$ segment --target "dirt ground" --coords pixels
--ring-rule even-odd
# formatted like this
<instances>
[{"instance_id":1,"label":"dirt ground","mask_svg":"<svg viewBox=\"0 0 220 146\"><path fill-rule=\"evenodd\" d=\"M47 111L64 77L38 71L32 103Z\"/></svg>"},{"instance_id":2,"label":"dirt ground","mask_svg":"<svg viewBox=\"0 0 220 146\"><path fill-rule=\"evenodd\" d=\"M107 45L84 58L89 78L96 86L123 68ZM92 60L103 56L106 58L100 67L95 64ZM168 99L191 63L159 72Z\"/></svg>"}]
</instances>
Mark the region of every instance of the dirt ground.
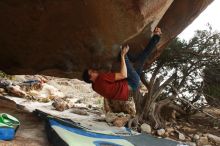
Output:
<instances>
[{"instance_id":1,"label":"dirt ground","mask_svg":"<svg viewBox=\"0 0 220 146\"><path fill-rule=\"evenodd\" d=\"M3 104L4 101L0 100L1 103L0 110L1 113L6 113L10 114L19 119L19 120L21 124L16 134L16 136L14 140L10 141L0 141L0 146L50 146L50 145L47 139L46 133L44 129L44 124L37 116L30 113L25 112L16 110L14 109L15 105L11 104ZM7 106L2 106L2 105L6 105Z\"/></svg>"},{"instance_id":2,"label":"dirt ground","mask_svg":"<svg viewBox=\"0 0 220 146\"><path fill-rule=\"evenodd\" d=\"M198 113L192 116L187 119L183 118L176 119L176 123L175 127L178 127L178 131L179 131L185 135L186 139L185 141L194 141L192 137L196 134L202 136L206 135L207 134L212 134L217 136L220 137L220 109L210 107L205 109L208 113L218 118L216 119L214 119L202 113ZM213 146L219 146L219 144L216 144L211 141L208 142ZM174 136L170 135L169 137L177 140L177 136L173 135Z\"/></svg>"}]
</instances>

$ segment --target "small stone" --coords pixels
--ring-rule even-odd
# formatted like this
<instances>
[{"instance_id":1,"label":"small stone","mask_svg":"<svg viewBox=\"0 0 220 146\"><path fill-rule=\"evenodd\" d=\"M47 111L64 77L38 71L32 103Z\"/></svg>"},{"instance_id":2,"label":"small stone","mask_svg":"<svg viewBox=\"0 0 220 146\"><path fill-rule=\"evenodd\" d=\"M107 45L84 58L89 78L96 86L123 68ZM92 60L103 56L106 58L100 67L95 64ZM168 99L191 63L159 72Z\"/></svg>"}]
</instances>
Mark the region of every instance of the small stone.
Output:
<instances>
[{"instance_id":1,"label":"small stone","mask_svg":"<svg viewBox=\"0 0 220 146\"><path fill-rule=\"evenodd\" d=\"M194 140L197 140L201 137L197 134L195 134L193 137Z\"/></svg>"},{"instance_id":2,"label":"small stone","mask_svg":"<svg viewBox=\"0 0 220 146\"><path fill-rule=\"evenodd\" d=\"M52 105L55 109L59 111L63 111L67 109L67 102L61 99L56 99L52 104Z\"/></svg>"},{"instance_id":3,"label":"small stone","mask_svg":"<svg viewBox=\"0 0 220 146\"><path fill-rule=\"evenodd\" d=\"M145 132L149 134L151 133L151 126L145 123L141 125L141 132L145 133Z\"/></svg>"},{"instance_id":4,"label":"small stone","mask_svg":"<svg viewBox=\"0 0 220 146\"><path fill-rule=\"evenodd\" d=\"M217 130L219 128L217 127L212 127Z\"/></svg>"},{"instance_id":5,"label":"small stone","mask_svg":"<svg viewBox=\"0 0 220 146\"><path fill-rule=\"evenodd\" d=\"M79 115L87 115L89 114L85 111L80 109L73 109L72 112Z\"/></svg>"},{"instance_id":6,"label":"small stone","mask_svg":"<svg viewBox=\"0 0 220 146\"><path fill-rule=\"evenodd\" d=\"M159 129L158 131L157 129L157 133L160 137L161 136L165 134L165 130L163 129Z\"/></svg>"},{"instance_id":7,"label":"small stone","mask_svg":"<svg viewBox=\"0 0 220 146\"><path fill-rule=\"evenodd\" d=\"M185 140L185 138L184 134L180 133L179 134L179 139L181 140Z\"/></svg>"}]
</instances>

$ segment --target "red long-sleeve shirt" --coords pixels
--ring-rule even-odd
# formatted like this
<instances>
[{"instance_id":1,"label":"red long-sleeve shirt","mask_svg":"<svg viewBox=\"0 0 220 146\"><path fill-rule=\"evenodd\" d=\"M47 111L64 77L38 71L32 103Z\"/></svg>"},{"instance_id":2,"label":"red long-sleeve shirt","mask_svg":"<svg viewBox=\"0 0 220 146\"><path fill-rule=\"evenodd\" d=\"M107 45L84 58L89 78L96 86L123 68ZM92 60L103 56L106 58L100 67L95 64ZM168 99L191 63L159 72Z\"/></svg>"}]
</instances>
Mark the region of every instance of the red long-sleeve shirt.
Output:
<instances>
[{"instance_id":1,"label":"red long-sleeve shirt","mask_svg":"<svg viewBox=\"0 0 220 146\"><path fill-rule=\"evenodd\" d=\"M115 73L100 73L95 81L92 85L93 90L95 91L104 97L109 99L120 100L128 100L129 89L128 88L128 83L126 79L122 80L115 80Z\"/></svg>"}]
</instances>

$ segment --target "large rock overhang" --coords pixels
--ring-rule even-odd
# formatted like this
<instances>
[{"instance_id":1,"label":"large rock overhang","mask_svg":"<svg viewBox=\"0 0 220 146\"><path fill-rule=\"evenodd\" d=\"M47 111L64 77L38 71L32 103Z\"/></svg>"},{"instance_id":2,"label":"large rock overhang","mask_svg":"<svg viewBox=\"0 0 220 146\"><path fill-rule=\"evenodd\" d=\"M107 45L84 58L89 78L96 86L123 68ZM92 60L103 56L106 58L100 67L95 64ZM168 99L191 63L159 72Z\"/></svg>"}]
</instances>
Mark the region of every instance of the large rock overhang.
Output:
<instances>
[{"instance_id":1,"label":"large rock overhang","mask_svg":"<svg viewBox=\"0 0 220 146\"><path fill-rule=\"evenodd\" d=\"M195 19L213 0L121 0L78 0L64 0L60 1L48 0L39 0L35 1L23 0L0 0L0 15L1 19L0 24L0 69L9 74L43 74L64 77L79 77L79 73L85 68L91 66L110 68L112 63L117 55L121 44L129 44L132 52L136 52L143 48L147 43L151 35L151 32L157 25L162 28L163 34L162 39L146 65L150 64L155 60L170 41L175 37Z\"/></svg>"}]
</instances>

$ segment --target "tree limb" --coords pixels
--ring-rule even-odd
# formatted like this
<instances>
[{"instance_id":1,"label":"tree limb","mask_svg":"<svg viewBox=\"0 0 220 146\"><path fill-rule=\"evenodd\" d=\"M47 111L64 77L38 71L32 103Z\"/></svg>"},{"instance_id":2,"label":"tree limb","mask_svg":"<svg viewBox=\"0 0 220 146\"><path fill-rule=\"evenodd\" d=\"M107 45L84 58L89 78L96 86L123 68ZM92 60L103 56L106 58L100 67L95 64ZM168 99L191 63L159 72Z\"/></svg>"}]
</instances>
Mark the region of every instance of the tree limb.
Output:
<instances>
[{"instance_id":1,"label":"tree limb","mask_svg":"<svg viewBox=\"0 0 220 146\"><path fill-rule=\"evenodd\" d=\"M194 109L205 114L206 115L215 119L219 119L218 118L200 109L199 109L193 105L187 100L179 96L178 93L177 89L173 86L172 85L168 85L175 91L173 92L176 92L178 98L183 101L189 105Z\"/></svg>"}]
</instances>

